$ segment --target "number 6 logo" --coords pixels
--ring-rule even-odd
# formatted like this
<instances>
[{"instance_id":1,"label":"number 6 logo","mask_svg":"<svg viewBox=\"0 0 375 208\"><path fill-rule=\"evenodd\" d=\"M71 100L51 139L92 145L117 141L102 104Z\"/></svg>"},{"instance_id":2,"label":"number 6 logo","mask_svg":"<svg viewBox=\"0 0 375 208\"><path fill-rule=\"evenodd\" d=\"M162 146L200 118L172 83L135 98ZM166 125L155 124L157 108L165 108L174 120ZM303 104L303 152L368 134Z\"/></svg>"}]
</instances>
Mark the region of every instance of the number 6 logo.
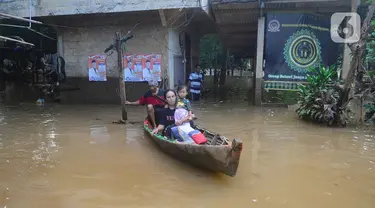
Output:
<instances>
[{"instance_id":1,"label":"number 6 logo","mask_svg":"<svg viewBox=\"0 0 375 208\"><path fill-rule=\"evenodd\" d=\"M339 43L354 43L359 41L360 37L360 31L361 21L360 16L356 13L343 13L339 12L341 13L334 13L331 17L331 25L330 30L331 38L334 42Z\"/></svg>"}]
</instances>

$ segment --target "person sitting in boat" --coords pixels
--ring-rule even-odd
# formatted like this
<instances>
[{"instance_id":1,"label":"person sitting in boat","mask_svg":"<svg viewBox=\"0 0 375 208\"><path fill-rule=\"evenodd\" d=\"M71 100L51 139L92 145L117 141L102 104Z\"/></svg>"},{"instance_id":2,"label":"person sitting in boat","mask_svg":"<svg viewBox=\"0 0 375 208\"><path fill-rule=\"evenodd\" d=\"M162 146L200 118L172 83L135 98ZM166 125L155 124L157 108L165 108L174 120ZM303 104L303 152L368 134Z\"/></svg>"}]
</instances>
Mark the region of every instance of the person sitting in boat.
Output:
<instances>
[{"instance_id":1,"label":"person sitting in boat","mask_svg":"<svg viewBox=\"0 0 375 208\"><path fill-rule=\"evenodd\" d=\"M175 126L171 126L171 135L172 139L176 139L179 142L194 144L202 144L207 142L207 140L203 134L198 130L194 129L191 124L192 120L191 122L192 117L190 115L189 117L189 112L184 108L180 106L175 111L174 117L175 121Z\"/></svg>"},{"instance_id":2,"label":"person sitting in boat","mask_svg":"<svg viewBox=\"0 0 375 208\"><path fill-rule=\"evenodd\" d=\"M146 105L147 107L148 117L153 127L153 128L157 128L156 120L154 115L158 115L158 113L154 114L159 110L165 107L164 101L163 103L164 97L164 92L163 90L159 88L159 84L158 81L154 80L150 80L149 82L148 80L149 89L139 100L134 102L126 101L127 106L128 105Z\"/></svg>"},{"instance_id":3,"label":"person sitting in boat","mask_svg":"<svg viewBox=\"0 0 375 208\"><path fill-rule=\"evenodd\" d=\"M196 143L201 144L207 141L203 134L197 130L192 128L191 120L188 122L183 122L182 119L185 119L188 115L187 110L180 112L185 112L185 115L180 116L176 115L176 111L177 103L177 93L172 90L166 90L165 96L167 103L167 108L163 109L162 113L159 118L160 118L159 124L157 128L152 131L152 134L160 133L165 136L172 138L176 138L179 142ZM184 126L176 126L176 117L178 122L184 123ZM180 129L185 130L180 133L175 133ZM180 136L185 133L187 135Z\"/></svg>"},{"instance_id":4,"label":"person sitting in boat","mask_svg":"<svg viewBox=\"0 0 375 208\"><path fill-rule=\"evenodd\" d=\"M178 92L179 100L176 106L176 109L174 114L175 124L176 126L171 127L172 134L173 138L177 139L177 141L187 143L192 143L203 144L203 143L207 142L207 140L203 134L198 130L193 129L194 125L195 124L191 124L191 123L193 119L190 102L186 99L187 91L187 87L185 86L179 86L178 88Z\"/></svg>"},{"instance_id":5,"label":"person sitting in boat","mask_svg":"<svg viewBox=\"0 0 375 208\"><path fill-rule=\"evenodd\" d=\"M165 128L170 126L175 125L174 114L176 109L177 101L177 93L170 89L166 91L164 96L168 105L165 108L160 111L160 115L158 117L158 126L152 131L152 135L153 134L161 133L161 134L166 136L170 136L170 128Z\"/></svg>"},{"instance_id":6,"label":"person sitting in boat","mask_svg":"<svg viewBox=\"0 0 375 208\"><path fill-rule=\"evenodd\" d=\"M188 112L188 118L185 119L192 121L195 116L192 113L191 103L190 102L186 97L188 93L188 89L186 85L179 85L177 89L178 98L177 109L180 108L186 109ZM179 125L181 123L176 123L176 125ZM193 124L192 126L194 126Z\"/></svg>"}]
</instances>

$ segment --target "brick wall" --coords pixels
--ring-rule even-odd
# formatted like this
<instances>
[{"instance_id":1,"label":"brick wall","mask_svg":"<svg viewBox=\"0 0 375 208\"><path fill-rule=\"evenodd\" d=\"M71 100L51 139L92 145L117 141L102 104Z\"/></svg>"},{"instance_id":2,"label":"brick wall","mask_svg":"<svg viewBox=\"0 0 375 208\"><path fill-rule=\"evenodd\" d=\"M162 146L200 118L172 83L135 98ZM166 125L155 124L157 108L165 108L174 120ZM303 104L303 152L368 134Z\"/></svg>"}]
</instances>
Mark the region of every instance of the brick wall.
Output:
<instances>
[{"instance_id":1,"label":"brick wall","mask_svg":"<svg viewBox=\"0 0 375 208\"><path fill-rule=\"evenodd\" d=\"M68 25L73 28L60 28L58 34L62 36L63 56L66 62L66 72L68 77L88 77L88 55L93 54L104 54L104 50L113 42L116 30L125 34L135 25L137 21L123 21L123 19L130 19L128 15L119 15L115 17L106 15L100 16L70 17L64 21L71 21L77 23ZM162 55L162 68L165 74L168 67L168 29L161 26L160 18L149 16L131 16L136 19L141 23L133 30L134 38L128 41L126 46L128 53L157 53ZM107 77L117 77L118 73L117 68L117 55L115 51L113 54L107 57Z\"/></svg>"},{"instance_id":2,"label":"brick wall","mask_svg":"<svg viewBox=\"0 0 375 208\"><path fill-rule=\"evenodd\" d=\"M88 54L104 54L104 50L112 43L113 43L115 32L119 31L125 34L138 22L141 23L133 30L134 38L127 42L127 49L129 53L137 54L142 53L157 53L162 55L162 64L163 76L167 76L169 51L168 44L168 29L162 26L158 13L148 12L142 12L142 14L93 15L75 16L54 19L55 24L68 25L69 27L58 28L58 34L62 37L63 55L66 62L66 73L71 87L77 87L81 90L64 92L61 94L63 102L68 103L119 103L118 90L117 52L113 52L112 56L107 56L107 82L88 82ZM137 100L148 88L146 83L126 83L127 95L130 100Z\"/></svg>"}]
</instances>

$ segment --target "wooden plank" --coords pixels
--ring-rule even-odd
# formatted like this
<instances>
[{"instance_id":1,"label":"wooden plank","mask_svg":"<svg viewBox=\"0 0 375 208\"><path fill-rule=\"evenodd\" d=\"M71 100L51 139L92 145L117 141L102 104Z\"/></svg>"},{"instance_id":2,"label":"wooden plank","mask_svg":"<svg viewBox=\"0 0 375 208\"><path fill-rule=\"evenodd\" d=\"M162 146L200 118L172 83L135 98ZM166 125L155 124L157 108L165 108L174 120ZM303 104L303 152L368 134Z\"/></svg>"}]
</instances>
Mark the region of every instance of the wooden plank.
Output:
<instances>
[{"instance_id":1,"label":"wooden plank","mask_svg":"<svg viewBox=\"0 0 375 208\"><path fill-rule=\"evenodd\" d=\"M163 28L164 27L168 26L167 25L167 21L165 15L164 10L160 9L159 12L160 17Z\"/></svg>"}]
</instances>

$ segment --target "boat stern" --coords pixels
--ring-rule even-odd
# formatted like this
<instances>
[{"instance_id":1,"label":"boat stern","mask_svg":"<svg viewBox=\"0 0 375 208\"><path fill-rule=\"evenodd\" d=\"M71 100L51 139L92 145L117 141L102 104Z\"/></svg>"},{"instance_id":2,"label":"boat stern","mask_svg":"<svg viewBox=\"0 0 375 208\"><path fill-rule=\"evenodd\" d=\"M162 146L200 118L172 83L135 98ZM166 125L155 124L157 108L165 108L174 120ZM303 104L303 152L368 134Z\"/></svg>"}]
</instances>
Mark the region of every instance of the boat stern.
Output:
<instances>
[{"instance_id":1,"label":"boat stern","mask_svg":"<svg viewBox=\"0 0 375 208\"><path fill-rule=\"evenodd\" d=\"M226 174L233 177L236 175L238 166L239 164L241 154L243 146L242 140L237 138L235 140L234 138L231 144L231 148L229 162L227 169Z\"/></svg>"}]
</instances>

